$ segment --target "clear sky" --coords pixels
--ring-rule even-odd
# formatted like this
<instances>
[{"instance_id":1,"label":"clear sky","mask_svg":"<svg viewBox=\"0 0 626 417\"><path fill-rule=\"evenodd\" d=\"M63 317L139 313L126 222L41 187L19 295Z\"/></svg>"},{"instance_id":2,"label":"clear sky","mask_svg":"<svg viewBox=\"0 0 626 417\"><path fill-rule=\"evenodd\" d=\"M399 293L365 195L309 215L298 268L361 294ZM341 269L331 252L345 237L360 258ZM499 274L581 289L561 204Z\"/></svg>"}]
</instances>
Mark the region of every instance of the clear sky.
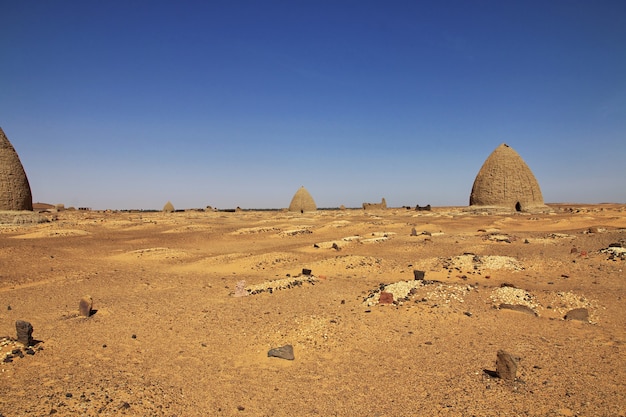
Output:
<instances>
[{"instance_id":1,"label":"clear sky","mask_svg":"<svg viewBox=\"0 0 626 417\"><path fill-rule=\"evenodd\" d=\"M0 0L0 125L16 149L28 175L35 201L101 209L161 209L169 199L176 208L274 208L287 207L294 193L304 184L320 207L356 206L386 198L388 205L467 205L473 181L484 160L500 143L507 143L521 155L538 179L546 202L626 202L626 1L576 0L552 1L368 1L364 0L142 1L28 1Z\"/></svg>"}]
</instances>

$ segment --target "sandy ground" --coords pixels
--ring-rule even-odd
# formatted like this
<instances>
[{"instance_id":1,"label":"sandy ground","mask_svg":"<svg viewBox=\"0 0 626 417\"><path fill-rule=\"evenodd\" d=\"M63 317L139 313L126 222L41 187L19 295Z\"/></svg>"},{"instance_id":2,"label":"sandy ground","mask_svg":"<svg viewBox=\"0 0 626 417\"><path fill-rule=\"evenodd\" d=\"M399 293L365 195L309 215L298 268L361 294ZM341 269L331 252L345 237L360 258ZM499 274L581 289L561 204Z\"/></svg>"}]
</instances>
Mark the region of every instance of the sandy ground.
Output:
<instances>
[{"instance_id":1,"label":"sandy ground","mask_svg":"<svg viewBox=\"0 0 626 417\"><path fill-rule=\"evenodd\" d=\"M456 208L435 208L430 212L396 209L374 212L351 210L301 213L248 211L232 213L211 212L153 213L62 212L46 215L51 222L29 225L0 225L0 337L0 416L54 415L220 416L626 416L626 266L619 248L607 253L610 244L626 246L626 207L618 205L554 205L552 214L478 215ZM494 377L496 354L502 349L520 358L514 382ZM15 341L17 319L32 323L34 344L29 350ZM269 349L293 345L294 361L268 356ZM86 295L92 296L94 313L88 318L78 315L79 300ZM563 320L566 313L580 307L590 313L587 320ZM414 281L414 270L425 271L425 281ZM381 304L391 293L394 304ZM523 306L514 311L501 304Z\"/></svg>"}]
</instances>

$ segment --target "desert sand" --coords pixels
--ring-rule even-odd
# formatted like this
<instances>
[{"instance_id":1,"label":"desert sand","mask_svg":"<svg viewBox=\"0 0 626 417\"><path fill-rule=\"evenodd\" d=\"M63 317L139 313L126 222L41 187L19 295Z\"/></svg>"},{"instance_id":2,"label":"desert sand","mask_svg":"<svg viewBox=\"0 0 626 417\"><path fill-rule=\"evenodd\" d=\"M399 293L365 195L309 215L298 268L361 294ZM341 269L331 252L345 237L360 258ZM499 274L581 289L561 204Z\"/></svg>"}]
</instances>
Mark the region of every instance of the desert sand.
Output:
<instances>
[{"instance_id":1,"label":"desert sand","mask_svg":"<svg viewBox=\"0 0 626 417\"><path fill-rule=\"evenodd\" d=\"M626 244L626 205L551 205L552 213L479 214L460 208L435 208L431 211L392 209L377 211L351 210L320 210L304 214L284 211L184 212L173 213L70 211L44 214L50 222L35 224L5 224L0 227L0 379L0 416L80 415L193 416L626 416L626 297L623 248ZM499 349L519 358L514 381L500 378L494 373ZM32 346L26 348L16 341L16 320L30 321L34 329ZM268 356L269 349L292 345L294 360ZM79 315L79 301L88 294L94 301L90 317ZM588 317L564 319L574 309L588 313ZM415 271L425 271L425 280L415 280Z\"/></svg>"}]
</instances>

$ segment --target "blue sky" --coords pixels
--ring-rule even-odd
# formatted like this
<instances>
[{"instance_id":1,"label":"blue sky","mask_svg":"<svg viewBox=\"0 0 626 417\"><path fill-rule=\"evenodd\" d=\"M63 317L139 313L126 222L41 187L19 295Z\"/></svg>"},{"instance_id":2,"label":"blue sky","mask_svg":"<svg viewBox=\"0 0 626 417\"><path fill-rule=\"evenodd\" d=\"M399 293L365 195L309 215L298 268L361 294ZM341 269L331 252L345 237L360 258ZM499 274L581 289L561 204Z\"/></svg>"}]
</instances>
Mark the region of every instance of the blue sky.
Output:
<instances>
[{"instance_id":1,"label":"blue sky","mask_svg":"<svg viewBox=\"0 0 626 417\"><path fill-rule=\"evenodd\" d=\"M106 209L160 209L169 199L176 208L212 207L286 208L297 189L304 184L320 207L355 206L385 198L389 205L467 205L473 180L485 159L503 141L520 153L538 179L546 202L626 202L626 1L272 1L0 1L0 125L16 149L29 177L34 201Z\"/></svg>"}]
</instances>

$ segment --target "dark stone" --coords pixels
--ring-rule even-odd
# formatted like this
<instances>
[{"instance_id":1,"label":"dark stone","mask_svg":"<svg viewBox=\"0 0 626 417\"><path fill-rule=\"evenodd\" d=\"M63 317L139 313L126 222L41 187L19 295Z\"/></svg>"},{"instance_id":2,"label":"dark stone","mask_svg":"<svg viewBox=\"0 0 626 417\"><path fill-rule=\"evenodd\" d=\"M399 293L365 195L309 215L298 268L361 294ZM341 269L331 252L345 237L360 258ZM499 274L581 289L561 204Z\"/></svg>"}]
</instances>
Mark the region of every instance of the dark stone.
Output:
<instances>
[{"instance_id":1,"label":"dark stone","mask_svg":"<svg viewBox=\"0 0 626 417\"><path fill-rule=\"evenodd\" d=\"M302 274L306 276L310 276L312 272L311 269L309 269L303 268L302 270Z\"/></svg>"},{"instance_id":2,"label":"dark stone","mask_svg":"<svg viewBox=\"0 0 626 417\"><path fill-rule=\"evenodd\" d=\"M514 356L507 352L503 350L499 350L497 353L496 368L496 373L498 377L504 380L509 381L514 381L516 377L517 370L519 358Z\"/></svg>"},{"instance_id":3,"label":"dark stone","mask_svg":"<svg viewBox=\"0 0 626 417\"><path fill-rule=\"evenodd\" d=\"M340 250L340 247L336 244L338 243L333 243L332 248L338 251Z\"/></svg>"},{"instance_id":4,"label":"dark stone","mask_svg":"<svg viewBox=\"0 0 626 417\"><path fill-rule=\"evenodd\" d=\"M384 291L380 293L379 300L379 304L392 304L394 300L393 298L393 294Z\"/></svg>"},{"instance_id":5,"label":"dark stone","mask_svg":"<svg viewBox=\"0 0 626 417\"><path fill-rule=\"evenodd\" d=\"M409 235L413 236L417 236L417 232L415 228L412 228L411 230L411 234Z\"/></svg>"},{"instance_id":6,"label":"dark stone","mask_svg":"<svg viewBox=\"0 0 626 417\"><path fill-rule=\"evenodd\" d=\"M577 309L570 310L564 317L565 320L577 320L581 321L588 322L589 318L589 313L587 309L585 308L575 308Z\"/></svg>"},{"instance_id":7,"label":"dark stone","mask_svg":"<svg viewBox=\"0 0 626 417\"><path fill-rule=\"evenodd\" d=\"M35 355L35 351L34 350L29 348L28 350L27 348L26 352L25 350L26 354L33 356L31 355Z\"/></svg>"},{"instance_id":8,"label":"dark stone","mask_svg":"<svg viewBox=\"0 0 626 417\"><path fill-rule=\"evenodd\" d=\"M32 344L33 340L32 336L33 330L32 324L26 321L18 320L16 322L17 341L21 343L26 346L30 346Z\"/></svg>"},{"instance_id":9,"label":"dark stone","mask_svg":"<svg viewBox=\"0 0 626 417\"><path fill-rule=\"evenodd\" d=\"M425 271L415 270L413 270L414 278L414 280L424 280L425 278Z\"/></svg>"},{"instance_id":10,"label":"dark stone","mask_svg":"<svg viewBox=\"0 0 626 417\"><path fill-rule=\"evenodd\" d=\"M88 317L91 315L93 305L93 301L91 296L87 295L83 297L82 297L80 301L79 302L79 313L81 316Z\"/></svg>"},{"instance_id":11,"label":"dark stone","mask_svg":"<svg viewBox=\"0 0 626 417\"><path fill-rule=\"evenodd\" d=\"M500 304L499 309L505 309L528 314L535 316L537 316L537 313L531 308L525 305L510 304L506 304L502 303L504 304Z\"/></svg>"},{"instance_id":12,"label":"dark stone","mask_svg":"<svg viewBox=\"0 0 626 417\"><path fill-rule=\"evenodd\" d=\"M268 357L275 357L288 360L293 360L295 359L292 345L286 345L281 347L270 349L268 352Z\"/></svg>"}]
</instances>

